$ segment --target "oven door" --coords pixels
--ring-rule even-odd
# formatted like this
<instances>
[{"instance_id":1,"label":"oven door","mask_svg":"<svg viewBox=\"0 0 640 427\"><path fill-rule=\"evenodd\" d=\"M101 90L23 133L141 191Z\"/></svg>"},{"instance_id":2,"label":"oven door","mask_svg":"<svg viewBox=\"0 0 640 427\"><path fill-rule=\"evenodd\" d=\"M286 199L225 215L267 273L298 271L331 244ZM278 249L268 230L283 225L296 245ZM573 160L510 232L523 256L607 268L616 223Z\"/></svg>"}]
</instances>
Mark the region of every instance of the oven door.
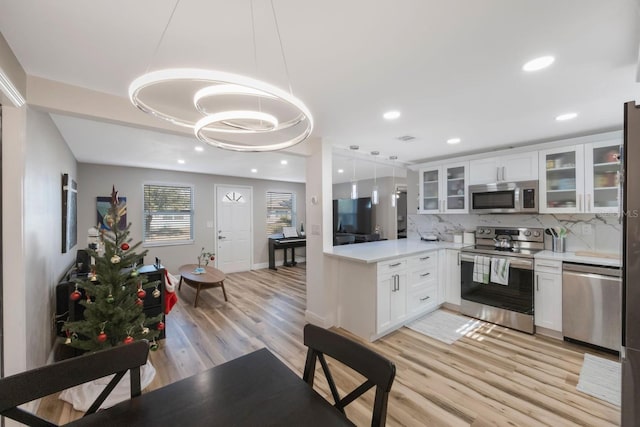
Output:
<instances>
[{"instance_id":1,"label":"oven door","mask_svg":"<svg viewBox=\"0 0 640 427\"><path fill-rule=\"evenodd\" d=\"M503 188L499 189L493 188L487 188L490 186L470 186L471 204L471 212L478 213L514 213L519 211L519 188Z\"/></svg>"},{"instance_id":2,"label":"oven door","mask_svg":"<svg viewBox=\"0 0 640 427\"><path fill-rule=\"evenodd\" d=\"M528 315L534 315L534 280L533 259L516 257L494 256L483 254L477 254L491 258L509 259L510 264L507 285L498 284L490 281L487 285L473 280L474 262L474 253L461 252L461 299Z\"/></svg>"}]
</instances>

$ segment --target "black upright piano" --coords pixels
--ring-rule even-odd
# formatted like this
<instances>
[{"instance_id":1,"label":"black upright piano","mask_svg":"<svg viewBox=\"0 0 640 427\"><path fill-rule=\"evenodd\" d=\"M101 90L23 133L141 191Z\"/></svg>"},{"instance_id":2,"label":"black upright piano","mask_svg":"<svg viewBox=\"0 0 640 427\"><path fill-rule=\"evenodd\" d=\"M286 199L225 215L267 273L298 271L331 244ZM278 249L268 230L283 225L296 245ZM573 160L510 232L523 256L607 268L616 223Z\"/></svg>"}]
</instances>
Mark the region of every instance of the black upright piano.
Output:
<instances>
[{"instance_id":1,"label":"black upright piano","mask_svg":"<svg viewBox=\"0 0 640 427\"><path fill-rule=\"evenodd\" d=\"M275 261L275 250L280 249L284 249L284 266L294 266L298 263L295 260L295 247L306 247L306 237L291 237L285 238L283 234L275 234L270 236L268 240L269 254L269 269L276 270ZM290 248L291 250L291 260L289 263L287 253Z\"/></svg>"}]
</instances>

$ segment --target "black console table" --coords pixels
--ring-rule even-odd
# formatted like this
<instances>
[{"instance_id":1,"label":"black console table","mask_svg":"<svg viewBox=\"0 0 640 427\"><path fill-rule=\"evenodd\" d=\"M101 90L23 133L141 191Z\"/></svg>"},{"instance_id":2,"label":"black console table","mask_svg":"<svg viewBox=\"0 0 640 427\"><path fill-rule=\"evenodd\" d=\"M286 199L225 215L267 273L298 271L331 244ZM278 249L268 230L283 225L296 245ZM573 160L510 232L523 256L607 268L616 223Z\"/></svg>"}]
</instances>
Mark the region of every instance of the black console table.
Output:
<instances>
[{"instance_id":1,"label":"black console table","mask_svg":"<svg viewBox=\"0 0 640 427\"><path fill-rule=\"evenodd\" d=\"M298 263L295 260L295 247L306 247L306 237L294 237L286 238L281 234L279 235L273 235L268 239L269 255L269 269L276 270L275 261L275 250L280 249L284 249L284 266L294 266ZM287 250L291 248L291 263L287 259Z\"/></svg>"}]
</instances>

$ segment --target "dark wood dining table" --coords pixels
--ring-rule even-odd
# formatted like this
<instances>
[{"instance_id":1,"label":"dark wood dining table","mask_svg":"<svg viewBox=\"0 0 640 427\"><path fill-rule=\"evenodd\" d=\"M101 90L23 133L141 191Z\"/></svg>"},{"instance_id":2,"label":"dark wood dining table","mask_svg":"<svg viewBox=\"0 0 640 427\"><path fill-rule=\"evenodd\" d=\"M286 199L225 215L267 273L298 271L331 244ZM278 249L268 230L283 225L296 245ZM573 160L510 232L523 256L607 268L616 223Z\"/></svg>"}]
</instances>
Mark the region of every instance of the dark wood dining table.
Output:
<instances>
[{"instance_id":1,"label":"dark wood dining table","mask_svg":"<svg viewBox=\"0 0 640 427\"><path fill-rule=\"evenodd\" d=\"M310 387L296 374L268 350L263 348L190 377L149 392L68 424L70 426L177 426L181 427L202 426L354 426L347 418Z\"/></svg>"}]
</instances>

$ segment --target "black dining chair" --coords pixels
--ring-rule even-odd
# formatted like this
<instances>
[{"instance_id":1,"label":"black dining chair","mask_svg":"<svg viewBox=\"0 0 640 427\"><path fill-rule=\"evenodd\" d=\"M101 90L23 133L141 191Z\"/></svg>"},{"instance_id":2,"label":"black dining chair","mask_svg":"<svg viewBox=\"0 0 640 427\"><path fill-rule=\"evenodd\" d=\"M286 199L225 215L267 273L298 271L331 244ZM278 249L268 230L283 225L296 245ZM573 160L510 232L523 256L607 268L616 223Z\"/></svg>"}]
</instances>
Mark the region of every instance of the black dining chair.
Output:
<instances>
[{"instance_id":1,"label":"black dining chair","mask_svg":"<svg viewBox=\"0 0 640 427\"><path fill-rule=\"evenodd\" d=\"M304 328L304 343L308 348L303 376L303 380L313 387L315 374L316 360L319 360L333 396L336 408L346 415L344 408L368 390L375 386L376 387L371 426L384 426L386 422L387 407L389 394L395 377L396 368L392 362L368 348L350 339L336 333L308 323ZM344 397L340 397L331 373L325 359L325 355L329 356L361 374L365 377L366 381Z\"/></svg>"},{"instance_id":2,"label":"black dining chair","mask_svg":"<svg viewBox=\"0 0 640 427\"><path fill-rule=\"evenodd\" d=\"M6 377L0 379L0 415L13 419L29 426L55 426L55 424L25 410L18 406L66 389L81 384L110 375L116 374L84 415L88 416L96 412L127 371L130 371L130 383L131 397L141 396L141 387L140 366L146 364L149 350L149 345L147 341L143 340L132 343L90 353Z\"/></svg>"}]
</instances>

